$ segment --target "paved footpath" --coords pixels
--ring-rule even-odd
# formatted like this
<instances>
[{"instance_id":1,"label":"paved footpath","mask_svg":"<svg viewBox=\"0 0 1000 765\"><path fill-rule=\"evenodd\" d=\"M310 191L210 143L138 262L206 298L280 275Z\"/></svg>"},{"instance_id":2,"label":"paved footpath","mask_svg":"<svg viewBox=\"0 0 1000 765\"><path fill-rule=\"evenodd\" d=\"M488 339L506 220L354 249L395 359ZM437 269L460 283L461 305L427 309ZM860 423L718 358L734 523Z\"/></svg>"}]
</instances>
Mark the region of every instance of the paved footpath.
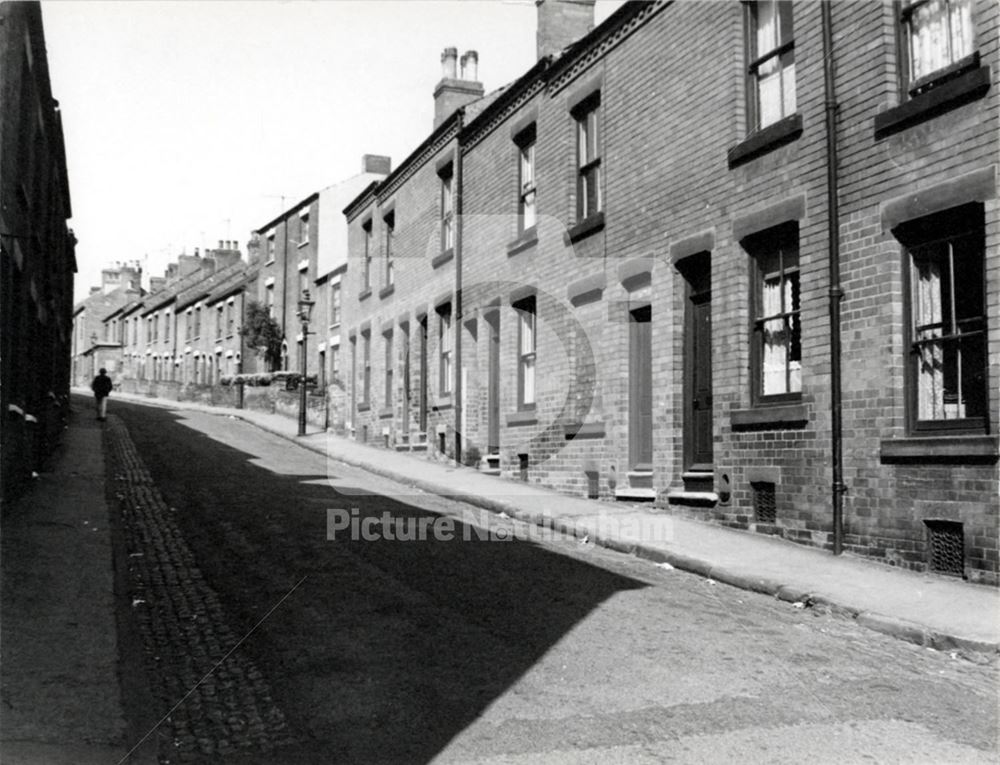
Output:
<instances>
[{"instance_id":1,"label":"paved footpath","mask_svg":"<svg viewBox=\"0 0 1000 765\"><path fill-rule=\"evenodd\" d=\"M541 526L550 527L610 548L674 566L727 584L816 608L824 608L852 618L865 627L918 644L944 650L1000 653L1000 589L904 570L848 554L839 556L779 539L672 516L649 506L595 501L565 496L539 487L490 476L470 468L366 445L313 428L303 437L297 437L297 421L279 415L115 393L113 398L179 410L192 409L237 417L327 456L331 461L347 463L413 486L417 490L447 496Z\"/></svg>"},{"instance_id":2,"label":"paved footpath","mask_svg":"<svg viewBox=\"0 0 1000 765\"><path fill-rule=\"evenodd\" d=\"M112 545L107 504L101 430L90 410L74 410L58 451L27 493L3 510L0 559L0 668L0 761L5 765L81 765L117 763L125 757L127 726L123 712L119 678L119 648L116 637ZM155 762L152 752L145 747L133 753L129 763Z\"/></svg>"}]
</instances>

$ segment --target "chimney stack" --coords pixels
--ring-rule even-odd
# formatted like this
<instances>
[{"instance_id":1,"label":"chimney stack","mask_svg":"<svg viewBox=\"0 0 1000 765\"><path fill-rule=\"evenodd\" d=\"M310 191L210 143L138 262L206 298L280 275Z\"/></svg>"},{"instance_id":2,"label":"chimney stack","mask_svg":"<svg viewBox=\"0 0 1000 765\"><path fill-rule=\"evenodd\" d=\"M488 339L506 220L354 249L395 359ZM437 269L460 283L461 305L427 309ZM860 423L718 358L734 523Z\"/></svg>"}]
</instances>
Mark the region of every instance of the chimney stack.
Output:
<instances>
[{"instance_id":1,"label":"chimney stack","mask_svg":"<svg viewBox=\"0 0 1000 765\"><path fill-rule=\"evenodd\" d=\"M539 60L546 56L558 57L564 49L589 33L594 27L594 0L535 0L537 12L537 30L536 34L537 56Z\"/></svg>"},{"instance_id":2,"label":"chimney stack","mask_svg":"<svg viewBox=\"0 0 1000 765\"><path fill-rule=\"evenodd\" d=\"M149 280L149 290L151 294L155 294L165 288L167 279L164 277L157 277L151 276Z\"/></svg>"},{"instance_id":3,"label":"chimney stack","mask_svg":"<svg viewBox=\"0 0 1000 765\"><path fill-rule=\"evenodd\" d=\"M457 48L449 47L444 50L441 56L442 68L442 79L434 90L435 109L434 128L435 130L458 109L482 97L484 93L484 87L478 80L478 52L469 50L462 58L461 79L457 75Z\"/></svg>"},{"instance_id":4,"label":"chimney stack","mask_svg":"<svg viewBox=\"0 0 1000 765\"><path fill-rule=\"evenodd\" d=\"M362 173L378 174L388 176L391 172L391 157L380 155L365 154L362 158Z\"/></svg>"}]
</instances>

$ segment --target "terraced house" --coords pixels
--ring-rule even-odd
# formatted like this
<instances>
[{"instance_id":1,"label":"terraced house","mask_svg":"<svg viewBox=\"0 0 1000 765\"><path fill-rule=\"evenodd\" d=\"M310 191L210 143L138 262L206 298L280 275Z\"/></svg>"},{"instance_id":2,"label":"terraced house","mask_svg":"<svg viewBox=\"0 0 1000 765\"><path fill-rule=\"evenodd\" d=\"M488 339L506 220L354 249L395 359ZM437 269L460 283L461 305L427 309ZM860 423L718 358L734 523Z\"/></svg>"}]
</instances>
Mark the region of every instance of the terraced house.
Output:
<instances>
[{"instance_id":1,"label":"terraced house","mask_svg":"<svg viewBox=\"0 0 1000 765\"><path fill-rule=\"evenodd\" d=\"M515 82L487 94L477 80L475 55L445 50L433 132L395 171L348 205L350 259L343 296L349 321L350 425L356 438L398 449L422 450L570 493L611 500L653 501L667 510L814 545L995 584L998 578L997 386L1000 210L997 203L998 107L996 88L1000 7L987 0L917 0L892 3L686 2L628 3L594 29L591 2L542 0L538 6L538 62Z\"/></svg>"}]
</instances>

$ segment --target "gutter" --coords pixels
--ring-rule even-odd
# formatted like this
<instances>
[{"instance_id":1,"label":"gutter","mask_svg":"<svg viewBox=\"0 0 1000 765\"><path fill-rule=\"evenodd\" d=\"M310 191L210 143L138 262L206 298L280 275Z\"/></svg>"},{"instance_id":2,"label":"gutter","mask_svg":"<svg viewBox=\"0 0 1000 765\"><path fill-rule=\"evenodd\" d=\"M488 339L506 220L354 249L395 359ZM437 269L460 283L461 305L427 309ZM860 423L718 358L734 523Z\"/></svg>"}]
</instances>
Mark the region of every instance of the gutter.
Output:
<instances>
[{"instance_id":1,"label":"gutter","mask_svg":"<svg viewBox=\"0 0 1000 765\"><path fill-rule=\"evenodd\" d=\"M839 210L837 165L836 114L838 107L835 94L832 19L832 0L825 0L821 5L825 89L824 96L826 140L829 265L829 315L830 337L831 412L832 501L833 555L840 555L843 551L843 495L847 490L843 477L842 397L841 382L841 305L844 295L840 280L839 255Z\"/></svg>"}]
</instances>

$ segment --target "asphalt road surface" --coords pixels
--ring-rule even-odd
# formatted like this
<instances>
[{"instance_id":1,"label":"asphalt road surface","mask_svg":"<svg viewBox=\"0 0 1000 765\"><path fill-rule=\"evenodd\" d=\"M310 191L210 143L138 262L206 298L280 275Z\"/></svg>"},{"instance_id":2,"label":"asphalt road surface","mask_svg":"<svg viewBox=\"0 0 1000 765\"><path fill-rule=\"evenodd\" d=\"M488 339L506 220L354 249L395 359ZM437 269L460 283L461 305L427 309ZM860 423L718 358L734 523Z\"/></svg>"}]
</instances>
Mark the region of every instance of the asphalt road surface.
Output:
<instances>
[{"instance_id":1,"label":"asphalt road surface","mask_svg":"<svg viewBox=\"0 0 1000 765\"><path fill-rule=\"evenodd\" d=\"M526 526L350 468L229 417L117 403L104 433L113 511L125 702L132 741L155 736L162 762L305 763L495 763L826 762L972 763L997 761L997 664L933 651L866 631L845 618L818 613L569 539L525 539ZM370 536L384 528L433 530L435 518L454 518L452 538L352 540L349 526L329 538L328 516L365 525Z\"/></svg>"}]
</instances>

